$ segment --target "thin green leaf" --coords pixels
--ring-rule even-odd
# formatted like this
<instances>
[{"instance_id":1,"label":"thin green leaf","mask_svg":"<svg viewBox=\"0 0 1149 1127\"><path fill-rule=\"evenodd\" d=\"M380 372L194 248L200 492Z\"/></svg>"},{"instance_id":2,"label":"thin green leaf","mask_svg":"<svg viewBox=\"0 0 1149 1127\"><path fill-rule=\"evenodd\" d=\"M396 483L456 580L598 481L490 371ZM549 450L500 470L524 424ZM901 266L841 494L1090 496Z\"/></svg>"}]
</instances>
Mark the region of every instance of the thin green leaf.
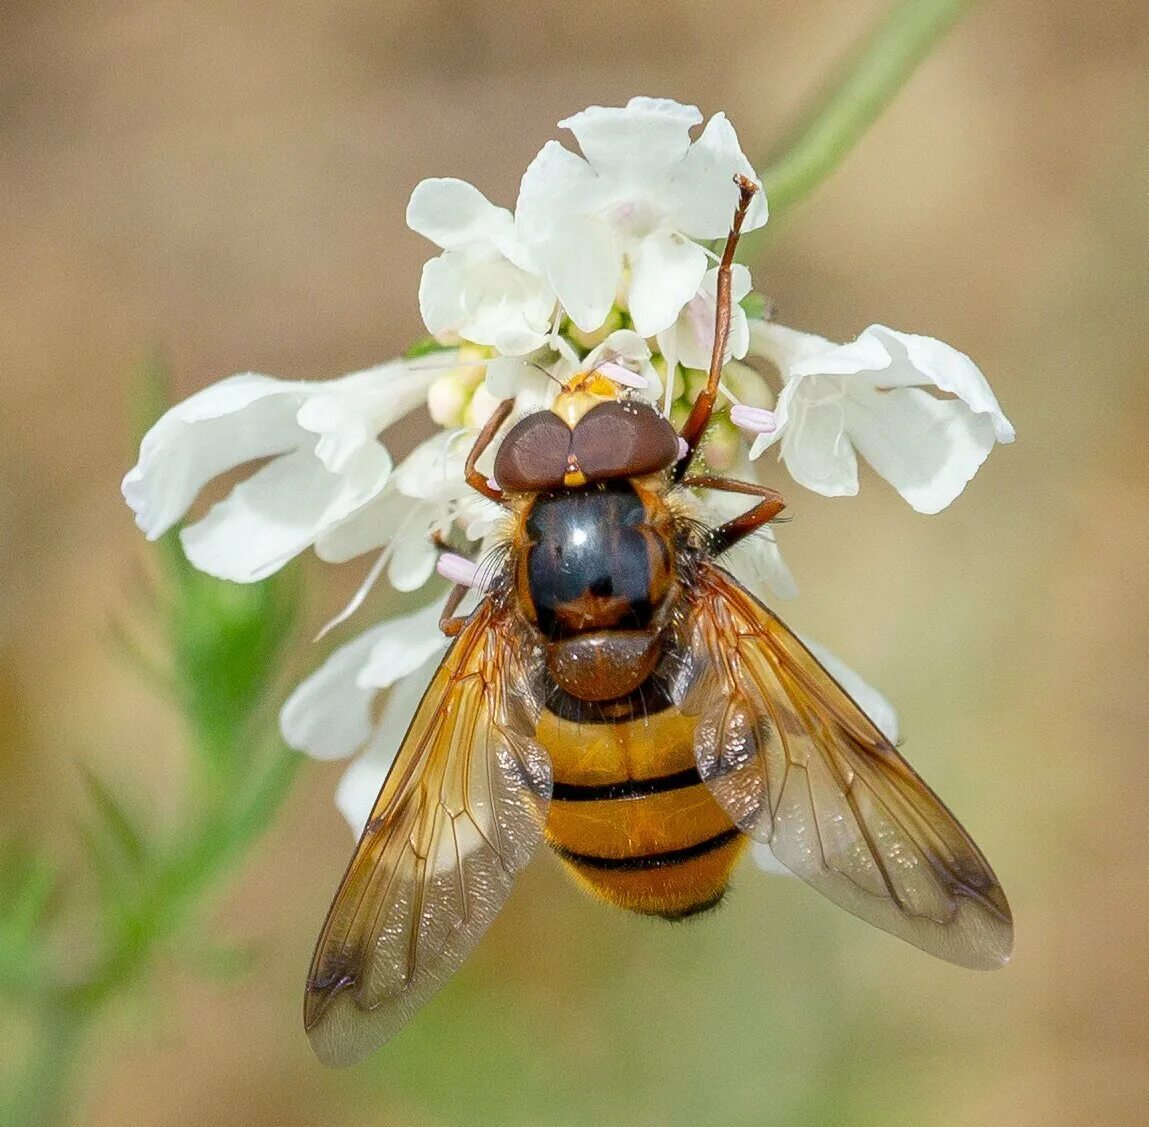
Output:
<instances>
[{"instance_id":1,"label":"thin green leaf","mask_svg":"<svg viewBox=\"0 0 1149 1127\"><path fill-rule=\"evenodd\" d=\"M403 354L404 359L415 359L449 350L452 346L442 344L433 337L428 336L421 339L409 347Z\"/></svg>"},{"instance_id":2,"label":"thin green leaf","mask_svg":"<svg viewBox=\"0 0 1149 1127\"><path fill-rule=\"evenodd\" d=\"M84 765L81 769L94 812L107 839L115 848L121 859L136 867L142 867L146 862L148 854L148 843L135 813L129 810L123 801L115 795L106 782L91 768Z\"/></svg>"}]
</instances>

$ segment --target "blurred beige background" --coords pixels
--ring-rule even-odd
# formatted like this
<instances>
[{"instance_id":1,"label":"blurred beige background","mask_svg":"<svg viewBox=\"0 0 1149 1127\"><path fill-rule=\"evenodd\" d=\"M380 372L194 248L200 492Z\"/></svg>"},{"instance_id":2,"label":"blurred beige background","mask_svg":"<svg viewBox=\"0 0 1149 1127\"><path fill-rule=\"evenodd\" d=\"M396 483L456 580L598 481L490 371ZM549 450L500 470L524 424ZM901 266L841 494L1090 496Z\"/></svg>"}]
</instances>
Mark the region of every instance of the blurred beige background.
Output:
<instances>
[{"instance_id":1,"label":"blurred beige background","mask_svg":"<svg viewBox=\"0 0 1149 1127\"><path fill-rule=\"evenodd\" d=\"M1016 1125L1144 1123L1149 1102L1149 866L1146 862L1149 606L1149 383L1149 8L1137 1L999 0L973 11L829 182L780 224L754 276L790 324L846 338L873 320L942 337L978 359L1019 431L948 512L921 518L872 476L851 504L790 490L793 520L779 536L803 592L786 617L848 659L899 706L908 756L954 808L990 856L1013 902L1020 936L1014 965L990 976L949 968L857 923L800 886L745 869L721 913L681 929L620 915L581 898L546 857L534 866L476 957L400 1038L359 1071L331 1075L314 1062L299 1026L300 992L312 941L352 841L329 800L340 768L307 766L284 815L222 902L219 927L256 944L261 959L236 987L160 967L155 1009L114 1012L101 1026L81 1079L82 1125L580 1123ZM153 346L166 348L182 395L239 369L296 377L334 376L391 356L420 332L414 290L429 247L403 226L406 195L424 175L461 175L509 206L525 164L566 113L646 92L728 111L749 153L765 153L831 64L885 4L825 0L541 4L394 0L8 0L0 9L0 820L58 838L61 857L73 852L78 760L100 763L169 810L180 785L178 723L108 647L107 622L136 599L146 549L117 493L131 457L126 419L129 372ZM337 576L315 567L309 619L318 624L359 576L354 565Z\"/></svg>"}]
</instances>

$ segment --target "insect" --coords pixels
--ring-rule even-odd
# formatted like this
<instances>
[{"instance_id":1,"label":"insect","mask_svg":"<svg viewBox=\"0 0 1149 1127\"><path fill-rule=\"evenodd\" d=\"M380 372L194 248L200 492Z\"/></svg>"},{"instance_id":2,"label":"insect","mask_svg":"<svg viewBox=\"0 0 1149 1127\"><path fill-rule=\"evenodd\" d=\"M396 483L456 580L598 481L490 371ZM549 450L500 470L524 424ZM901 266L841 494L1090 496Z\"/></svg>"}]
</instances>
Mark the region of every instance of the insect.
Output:
<instances>
[{"instance_id":1,"label":"insect","mask_svg":"<svg viewBox=\"0 0 1149 1127\"><path fill-rule=\"evenodd\" d=\"M997 878L971 838L862 711L785 626L720 565L722 553L772 520L784 507L780 495L764 486L689 473L715 404L730 324L732 262L742 223L757 186L740 178L740 199L720 266L714 348L709 377L679 434L658 412L594 371L571 378L550 407L512 425L496 452L493 481L475 467L510 415L514 401L503 402L479 435L465 465L469 485L506 507L510 531L502 565L470 617L456 617L467 588L453 589L441 625L455 639L420 704L341 883L318 941L307 985L304 1022L317 1055L329 1064L353 1064L392 1036L466 958L504 903L514 879L544 839L587 890L620 907L677 921L717 905L749 840L766 842L784 866L855 915L945 960L984 970L1007 962L1013 938L1010 910ZM715 528L692 520L683 495L691 486L732 491L751 498L745 513Z\"/></svg>"}]
</instances>

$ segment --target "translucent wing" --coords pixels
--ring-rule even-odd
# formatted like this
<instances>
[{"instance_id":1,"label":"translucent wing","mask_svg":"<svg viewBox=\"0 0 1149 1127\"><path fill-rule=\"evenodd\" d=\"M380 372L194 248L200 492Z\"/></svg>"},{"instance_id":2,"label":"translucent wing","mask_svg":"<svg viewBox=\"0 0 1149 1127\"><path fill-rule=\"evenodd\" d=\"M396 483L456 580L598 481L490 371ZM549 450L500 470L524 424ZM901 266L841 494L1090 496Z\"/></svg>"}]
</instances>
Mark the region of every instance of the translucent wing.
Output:
<instances>
[{"instance_id":1,"label":"translucent wing","mask_svg":"<svg viewBox=\"0 0 1149 1127\"><path fill-rule=\"evenodd\" d=\"M309 976L305 1004L305 1024L315 1052L326 1064L341 1065L357 1062L393 1035L463 962L505 902L516 872L527 863L542 835L551 788L550 760L533 738L539 711L537 658L518 635L509 615L488 601L477 610L444 659L420 705L377 800L319 937Z\"/></svg>"},{"instance_id":2,"label":"translucent wing","mask_svg":"<svg viewBox=\"0 0 1149 1127\"><path fill-rule=\"evenodd\" d=\"M704 563L683 626L682 645L688 654L678 692L685 710L699 717L695 747L699 772L735 824L755 840L766 843L781 863L851 913L941 958L970 968L989 969L1008 961L1012 945L1012 921L1006 898L988 863L963 828L848 695L780 621L721 569Z\"/></svg>"}]
</instances>

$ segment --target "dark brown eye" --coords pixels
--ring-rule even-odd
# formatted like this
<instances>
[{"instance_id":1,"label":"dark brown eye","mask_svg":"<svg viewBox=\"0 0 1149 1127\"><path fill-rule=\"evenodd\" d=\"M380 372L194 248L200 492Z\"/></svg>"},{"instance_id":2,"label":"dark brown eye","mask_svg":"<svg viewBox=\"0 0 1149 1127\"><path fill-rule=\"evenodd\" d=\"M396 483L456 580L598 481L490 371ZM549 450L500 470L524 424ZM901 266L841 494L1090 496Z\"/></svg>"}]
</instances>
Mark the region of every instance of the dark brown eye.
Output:
<instances>
[{"instance_id":1,"label":"dark brown eye","mask_svg":"<svg viewBox=\"0 0 1149 1127\"><path fill-rule=\"evenodd\" d=\"M574 428L570 449L587 481L597 481L620 477L633 477L666 469L676 461L678 450L677 434L667 419L649 405L641 401L605 402L587 412Z\"/></svg>"},{"instance_id":2,"label":"dark brown eye","mask_svg":"<svg viewBox=\"0 0 1149 1127\"><path fill-rule=\"evenodd\" d=\"M571 432L565 422L549 411L541 411L525 417L512 427L503 440L495 458L494 477L500 488L513 492L541 491L561 487L568 465L568 454L570 450Z\"/></svg>"}]
</instances>

